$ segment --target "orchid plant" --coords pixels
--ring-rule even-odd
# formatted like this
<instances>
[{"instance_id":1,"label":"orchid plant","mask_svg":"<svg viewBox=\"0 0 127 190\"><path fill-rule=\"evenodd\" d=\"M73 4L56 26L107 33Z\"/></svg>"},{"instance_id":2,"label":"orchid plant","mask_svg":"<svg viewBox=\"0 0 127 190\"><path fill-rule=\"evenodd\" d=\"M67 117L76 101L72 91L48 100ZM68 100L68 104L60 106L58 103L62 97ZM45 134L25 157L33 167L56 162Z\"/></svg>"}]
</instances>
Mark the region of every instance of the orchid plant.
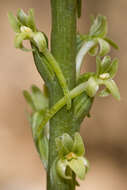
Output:
<instances>
[{"instance_id":1,"label":"orchid plant","mask_svg":"<svg viewBox=\"0 0 127 190\"><path fill-rule=\"evenodd\" d=\"M92 104L96 96L105 97L111 94L115 99L120 100L120 94L117 86L114 80L118 67L118 59L116 58L112 60L108 54L111 50L111 46L118 50L118 46L111 40L107 36L107 18L101 15L92 18L92 23L88 34L81 34L77 33L75 37L76 54L75 55L75 68L76 72L75 79L75 85L71 90L68 85L68 82L60 65L60 63L49 49L47 36L36 27L33 9L30 9L27 14L21 9L19 9L16 17L11 13L8 14L9 21L15 33L14 46L24 51L32 52L37 70L41 76L45 83L42 91L36 86L32 84L31 92L24 90L23 92L24 96L32 111L27 115L30 122L34 141L37 150L48 175L49 180L47 188L48 190L57 189L75 189L75 185L79 185L77 178L83 181L89 169L89 163L85 156L85 149L83 141L79 133L79 127L73 127L80 125L84 118L89 115ZM59 126L58 130L52 132L52 125L51 120L64 108L67 115L71 113L71 120L72 126L69 126L69 122L64 125L63 129ZM96 72L86 72L81 74L81 68L84 63L84 58L87 53L91 56L95 56ZM57 86L55 86L57 82L63 94L61 98L59 98L57 102L52 105L52 85L54 85L57 92ZM81 0L77 0L75 5L78 17L81 17ZM54 145L52 146L56 147L54 159L50 158L50 140ZM23 44L24 40L30 41L31 49L27 49ZM104 87L101 91L99 89L100 85ZM71 6L75 3L71 0ZM72 128L72 134L68 132ZM51 139L55 133L55 139ZM63 6L61 2L59 6ZM66 105L67 103L67 107L63 107ZM55 120L57 126L57 119L56 121ZM74 10L76 15L75 8Z\"/></svg>"}]
</instances>

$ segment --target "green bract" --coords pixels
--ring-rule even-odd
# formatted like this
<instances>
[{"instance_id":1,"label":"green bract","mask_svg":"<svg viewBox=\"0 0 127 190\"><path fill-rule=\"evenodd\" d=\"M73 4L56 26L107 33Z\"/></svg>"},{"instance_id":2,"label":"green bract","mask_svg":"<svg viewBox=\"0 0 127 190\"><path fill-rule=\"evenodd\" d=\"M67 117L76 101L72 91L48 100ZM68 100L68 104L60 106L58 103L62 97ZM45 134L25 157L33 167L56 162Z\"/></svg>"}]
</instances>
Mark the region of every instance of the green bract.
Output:
<instances>
[{"instance_id":1,"label":"green bract","mask_svg":"<svg viewBox=\"0 0 127 190\"><path fill-rule=\"evenodd\" d=\"M75 133L74 138L67 134L66 133L61 136L56 138L56 143L58 154L58 160L56 164L56 169L59 175L63 178L68 179L72 179L72 177L73 171L77 177L81 179L84 179L89 167L89 164L85 157L84 159L85 150L83 142L81 137L79 133L77 133L79 132ZM70 172L66 171L70 168Z\"/></svg>"}]
</instances>

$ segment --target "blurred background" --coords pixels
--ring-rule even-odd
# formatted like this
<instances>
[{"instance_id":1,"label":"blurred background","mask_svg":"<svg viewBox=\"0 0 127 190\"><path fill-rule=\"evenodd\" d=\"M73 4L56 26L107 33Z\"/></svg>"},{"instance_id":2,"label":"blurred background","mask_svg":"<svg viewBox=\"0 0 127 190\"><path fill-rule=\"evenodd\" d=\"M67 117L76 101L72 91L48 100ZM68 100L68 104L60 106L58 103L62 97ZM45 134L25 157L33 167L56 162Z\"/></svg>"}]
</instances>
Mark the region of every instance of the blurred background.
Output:
<instances>
[{"instance_id":1,"label":"blurred background","mask_svg":"<svg viewBox=\"0 0 127 190\"><path fill-rule=\"evenodd\" d=\"M19 50L14 49L13 42L14 34L9 25L7 17L7 12L10 11L16 13L17 8L22 8L26 11L30 8L35 8L36 20L38 27L50 37L51 24L50 13L50 4L49 0L21 0L0 0L0 66L0 82L1 80L0 91L0 190L46 190L45 177L45 172L37 153L33 142L30 127L25 112L27 106L22 94L22 89L29 89L31 84L36 84L41 87L43 84L40 77L35 68L31 53L25 53ZM87 176L85 181L81 182L81 186L77 190L91 190L95 189L100 190L127 190L127 90L126 86L127 76L127 65L126 61L127 57L127 41L126 37L127 33L127 25L126 21L127 17L127 0L108 0L104 1L100 0L83 0L83 12L82 17L78 24L79 31L83 32L87 32L90 24L90 15L100 13L107 16L109 27L109 36L119 45L120 49L119 51L112 50L111 54L114 58L116 56L120 59L119 71L116 80L120 88L121 96L121 100L119 103L111 97L103 99L97 97L91 111L91 118L84 121L81 128L81 133L84 139L88 158L91 164L91 168ZM94 69L95 60L88 57L86 58L89 63L85 69L90 70Z\"/></svg>"}]
</instances>

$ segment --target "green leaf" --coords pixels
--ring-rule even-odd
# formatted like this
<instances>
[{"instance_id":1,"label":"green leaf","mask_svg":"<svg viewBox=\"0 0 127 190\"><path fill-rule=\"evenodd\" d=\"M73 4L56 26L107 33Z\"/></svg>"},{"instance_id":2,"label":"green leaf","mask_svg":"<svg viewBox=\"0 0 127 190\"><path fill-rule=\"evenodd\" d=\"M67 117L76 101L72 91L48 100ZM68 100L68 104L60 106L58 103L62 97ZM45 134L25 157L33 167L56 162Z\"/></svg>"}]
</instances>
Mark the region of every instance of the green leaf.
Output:
<instances>
[{"instance_id":1,"label":"green leaf","mask_svg":"<svg viewBox=\"0 0 127 190\"><path fill-rule=\"evenodd\" d=\"M48 99L41 91L37 86L33 85L32 86L31 88L32 92L32 97L34 104L36 108L37 111L38 109L38 111L47 109L49 105L49 100Z\"/></svg>"},{"instance_id":2,"label":"green leaf","mask_svg":"<svg viewBox=\"0 0 127 190\"><path fill-rule=\"evenodd\" d=\"M89 81L88 79L87 85L85 89L86 92L88 96L93 97L95 96L97 91L98 91L99 88L98 83L97 83L95 78L94 77L90 77Z\"/></svg>"},{"instance_id":3,"label":"green leaf","mask_svg":"<svg viewBox=\"0 0 127 190\"><path fill-rule=\"evenodd\" d=\"M83 180L85 177L86 171L86 167L84 166L84 162L85 161L81 160L78 156L77 159L73 159L70 161L68 161L67 165L69 166L79 179Z\"/></svg>"},{"instance_id":4,"label":"green leaf","mask_svg":"<svg viewBox=\"0 0 127 190\"><path fill-rule=\"evenodd\" d=\"M14 32L19 33L20 31L21 24L15 16L10 12L9 14L8 12L8 17L10 24L14 31Z\"/></svg>"},{"instance_id":5,"label":"green leaf","mask_svg":"<svg viewBox=\"0 0 127 190\"><path fill-rule=\"evenodd\" d=\"M33 100L30 93L28 91L24 90L23 93L24 97L27 102L31 107L34 112L36 110L35 106L33 102Z\"/></svg>"},{"instance_id":6,"label":"green leaf","mask_svg":"<svg viewBox=\"0 0 127 190\"><path fill-rule=\"evenodd\" d=\"M18 20L23 24L21 25L28 26L27 23L28 20L28 16L22 9L18 9L17 14L17 16Z\"/></svg>"},{"instance_id":7,"label":"green leaf","mask_svg":"<svg viewBox=\"0 0 127 190\"><path fill-rule=\"evenodd\" d=\"M61 160L58 160L56 167L56 169L58 173L60 176L61 177L65 179L72 179L72 176L66 175L67 164L67 160L63 159L65 160L59 159Z\"/></svg>"},{"instance_id":8,"label":"green leaf","mask_svg":"<svg viewBox=\"0 0 127 190\"><path fill-rule=\"evenodd\" d=\"M106 56L102 59L101 63L100 74L107 73L109 68L111 64L111 60L110 56Z\"/></svg>"},{"instance_id":9,"label":"green leaf","mask_svg":"<svg viewBox=\"0 0 127 190\"><path fill-rule=\"evenodd\" d=\"M69 153L71 152L73 144L73 140L70 135L69 135L66 133L65 132L62 136L58 137L55 139L57 150L60 156L60 157L64 157L65 156Z\"/></svg>"},{"instance_id":10,"label":"green leaf","mask_svg":"<svg viewBox=\"0 0 127 190\"><path fill-rule=\"evenodd\" d=\"M110 95L111 94L109 90L106 88L107 89L103 89L101 92L100 90L99 96L102 97L106 97Z\"/></svg>"},{"instance_id":11,"label":"green leaf","mask_svg":"<svg viewBox=\"0 0 127 190\"><path fill-rule=\"evenodd\" d=\"M95 19L90 29L89 35L93 37L98 37L102 38L106 36L107 32L107 22L106 17L99 15L95 18Z\"/></svg>"},{"instance_id":12,"label":"green leaf","mask_svg":"<svg viewBox=\"0 0 127 190\"><path fill-rule=\"evenodd\" d=\"M114 59L111 64L108 70L108 74L109 73L111 78L114 78L116 73L117 73L118 67L118 59Z\"/></svg>"},{"instance_id":13,"label":"green leaf","mask_svg":"<svg viewBox=\"0 0 127 190\"><path fill-rule=\"evenodd\" d=\"M40 155L40 157L43 163L46 170L48 169L48 153L49 143L48 139L44 136L39 140L38 145L38 147Z\"/></svg>"},{"instance_id":14,"label":"green leaf","mask_svg":"<svg viewBox=\"0 0 127 190\"><path fill-rule=\"evenodd\" d=\"M120 100L120 95L119 90L115 82L113 81L115 80L110 79L108 80L104 80L103 83L114 97L118 100Z\"/></svg>"},{"instance_id":15,"label":"green leaf","mask_svg":"<svg viewBox=\"0 0 127 190\"><path fill-rule=\"evenodd\" d=\"M85 153L85 149L84 144L82 138L78 132L76 132L74 136L74 141L72 149L72 153L73 152L78 156L83 156Z\"/></svg>"},{"instance_id":16,"label":"green leaf","mask_svg":"<svg viewBox=\"0 0 127 190\"><path fill-rule=\"evenodd\" d=\"M108 42L112 47L118 50L119 48L117 44L110 39L106 37L103 39Z\"/></svg>"},{"instance_id":17,"label":"green leaf","mask_svg":"<svg viewBox=\"0 0 127 190\"><path fill-rule=\"evenodd\" d=\"M43 119L43 115L42 112L35 112L32 117L32 129L33 137L35 141L36 144L37 139L36 132L37 134L37 129L40 125Z\"/></svg>"},{"instance_id":18,"label":"green leaf","mask_svg":"<svg viewBox=\"0 0 127 190\"><path fill-rule=\"evenodd\" d=\"M109 53L110 49L110 45L104 40L100 38L97 38L100 48L99 56L104 56Z\"/></svg>"}]
</instances>

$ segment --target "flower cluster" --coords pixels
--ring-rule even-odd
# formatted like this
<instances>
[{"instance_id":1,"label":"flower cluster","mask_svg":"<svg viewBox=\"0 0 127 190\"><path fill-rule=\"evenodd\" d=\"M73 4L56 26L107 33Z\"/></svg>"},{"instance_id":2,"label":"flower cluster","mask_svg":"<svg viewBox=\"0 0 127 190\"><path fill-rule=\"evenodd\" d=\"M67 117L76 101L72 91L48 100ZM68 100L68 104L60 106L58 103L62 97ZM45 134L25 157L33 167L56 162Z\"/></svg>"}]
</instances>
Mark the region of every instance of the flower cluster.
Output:
<instances>
[{"instance_id":1,"label":"flower cluster","mask_svg":"<svg viewBox=\"0 0 127 190\"><path fill-rule=\"evenodd\" d=\"M118 68L118 61L117 59L111 60L110 56L106 56L101 60L100 57L97 57L96 60L96 73L86 73L81 76L79 80L81 80L85 82L86 80L86 86L85 90L88 96L93 97L94 97L99 89L99 85L102 85L106 87L99 93L99 96L104 97L110 95L108 94L112 94L117 100L120 100L120 94L117 86L114 80L112 79L114 78Z\"/></svg>"}]
</instances>

